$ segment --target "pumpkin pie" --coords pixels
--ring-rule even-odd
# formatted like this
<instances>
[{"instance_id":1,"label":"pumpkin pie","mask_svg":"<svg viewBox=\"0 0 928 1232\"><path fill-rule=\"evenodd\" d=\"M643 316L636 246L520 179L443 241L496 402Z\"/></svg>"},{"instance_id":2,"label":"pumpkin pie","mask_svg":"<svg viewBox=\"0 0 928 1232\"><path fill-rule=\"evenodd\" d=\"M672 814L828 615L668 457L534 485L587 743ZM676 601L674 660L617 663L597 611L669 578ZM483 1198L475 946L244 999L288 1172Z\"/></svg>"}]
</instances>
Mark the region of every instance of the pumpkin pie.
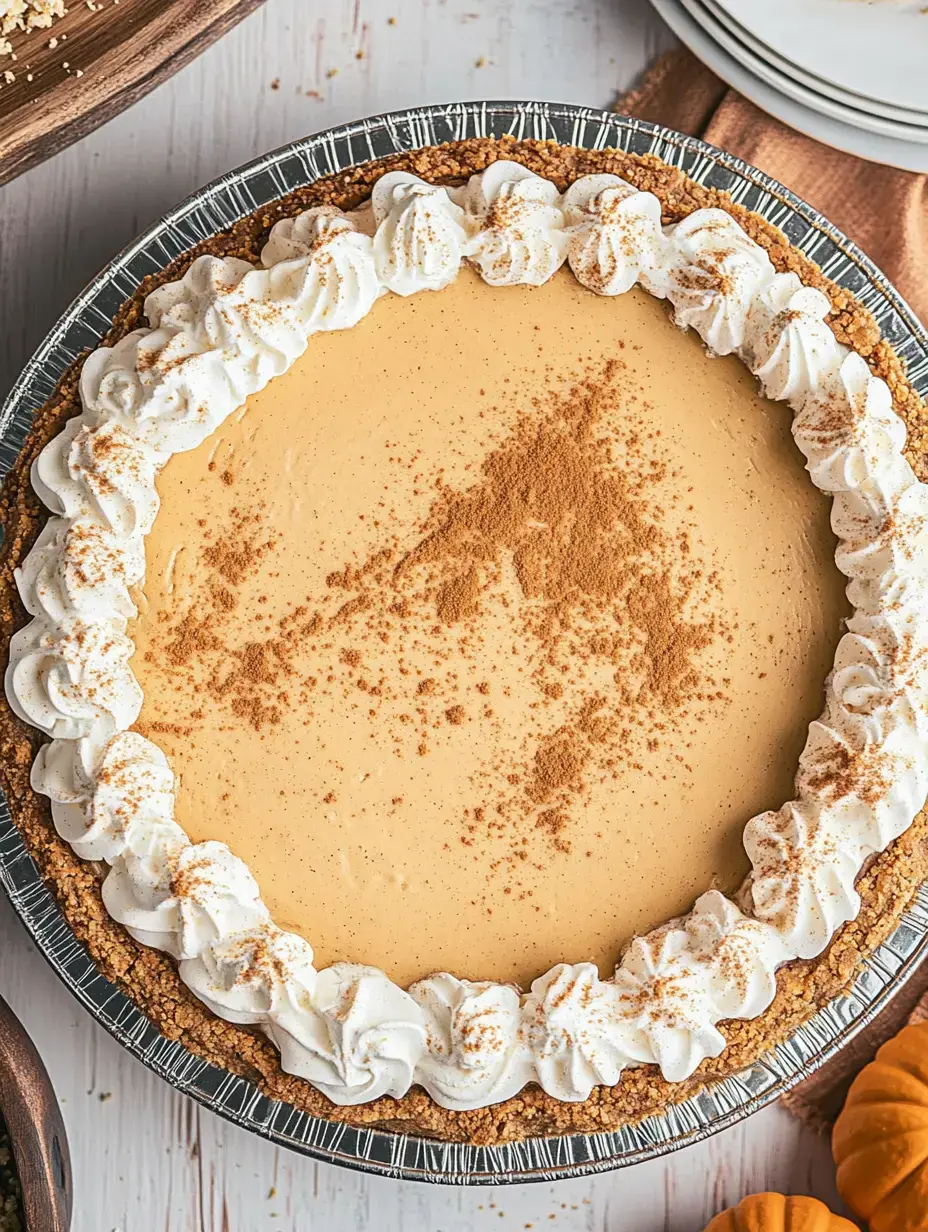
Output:
<instances>
[{"instance_id":1,"label":"pumpkin pie","mask_svg":"<svg viewBox=\"0 0 928 1232\"><path fill-rule=\"evenodd\" d=\"M73 368L42 413L4 491L3 623L10 649L2 757L7 799L75 931L164 1031L291 1103L329 1117L475 1141L618 1126L751 1061L837 991L895 923L924 874L928 533L922 407L870 317L766 223L652 158L483 138L395 157L292 193L145 282L100 347Z\"/></svg>"}]
</instances>

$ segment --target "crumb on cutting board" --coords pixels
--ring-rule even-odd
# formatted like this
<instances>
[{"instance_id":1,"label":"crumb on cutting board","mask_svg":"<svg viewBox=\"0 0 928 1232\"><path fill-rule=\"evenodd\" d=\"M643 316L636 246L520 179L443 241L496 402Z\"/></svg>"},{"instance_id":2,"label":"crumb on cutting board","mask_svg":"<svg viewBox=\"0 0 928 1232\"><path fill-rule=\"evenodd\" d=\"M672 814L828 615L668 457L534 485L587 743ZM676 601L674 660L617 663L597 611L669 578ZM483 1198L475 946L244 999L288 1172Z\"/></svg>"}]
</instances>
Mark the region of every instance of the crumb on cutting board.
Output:
<instances>
[{"instance_id":1,"label":"crumb on cutting board","mask_svg":"<svg viewBox=\"0 0 928 1232\"><path fill-rule=\"evenodd\" d=\"M64 0L0 0L0 32L5 35L15 30L28 30L50 27L55 19L66 15Z\"/></svg>"},{"instance_id":2,"label":"crumb on cutting board","mask_svg":"<svg viewBox=\"0 0 928 1232\"><path fill-rule=\"evenodd\" d=\"M65 16L68 11L64 0L0 0L0 58L9 57L16 61L16 55L8 35L15 32L48 29L57 19ZM105 8L105 0L84 0L87 9L95 13ZM51 49L56 48L60 40L53 35L46 45ZM15 73L9 76L11 70L7 70L3 77L9 85L15 79ZM84 75L79 71L75 71L75 76ZM110 0L114 4L118 4L120 0ZM65 39L67 35L61 34L61 41Z\"/></svg>"}]
</instances>

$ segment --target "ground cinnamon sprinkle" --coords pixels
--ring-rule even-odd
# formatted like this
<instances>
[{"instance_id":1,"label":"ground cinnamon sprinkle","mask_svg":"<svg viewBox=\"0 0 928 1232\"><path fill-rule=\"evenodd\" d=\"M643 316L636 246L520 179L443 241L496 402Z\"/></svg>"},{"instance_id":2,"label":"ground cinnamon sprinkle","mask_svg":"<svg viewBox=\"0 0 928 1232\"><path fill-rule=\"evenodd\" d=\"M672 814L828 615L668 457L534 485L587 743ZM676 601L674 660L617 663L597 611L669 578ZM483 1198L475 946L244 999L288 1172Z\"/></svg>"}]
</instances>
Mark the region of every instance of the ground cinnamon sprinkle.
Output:
<instances>
[{"instance_id":1,"label":"ground cinnamon sprinkle","mask_svg":"<svg viewBox=\"0 0 928 1232\"><path fill-rule=\"evenodd\" d=\"M207 529L196 578L202 590L192 607L157 630L146 658L172 672L172 686L205 693L231 722L264 733L296 706L308 726L318 706L355 705L360 693L371 703L361 712L377 739L427 758L436 727L490 726L478 739L490 750L461 821L461 839L486 854L493 875L519 868L527 841L549 840L547 854L570 851L566 830L594 781L636 770L641 752L665 739L675 713L692 720L691 708L725 700L701 656L724 629L710 602L719 581L700 559L689 528L669 516L673 478L658 435L635 412L622 361L612 359L533 399L488 454L470 486L459 491L433 475L434 502L412 543L386 538L368 558L328 573L324 590L289 612L250 615L244 640L239 596L277 560L262 507L234 506L229 526ZM523 733L521 753L497 755L494 733L504 721L492 680L469 680L452 663L466 665L480 647L487 620L502 607L525 655L534 717ZM416 646L434 666L428 673L406 662Z\"/></svg>"},{"instance_id":2,"label":"ground cinnamon sprinkle","mask_svg":"<svg viewBox=\"0 0 928 1232\"><path fill-rule=\"evenodd\" d=\"M239 585L254 569L260 559L275 547L273 538L257 543L253 537L242 537L249 521L253 523L260 521L260 511L250 516L237 510L233 514L233 524L230 537L218 540L204 549L203 556L204 564L217 572L222 579L231 585Z\"/></svg>"},{"instance_id":3,"label":"ground cinnamon sprinkle","mask_svg":"<svg viewBox=\"0 0 928 1232\"><path fill-rule=\"evenodd\" d=\"M472 566L458 576L452 578L440 588L436 600L436 607L439 618L449 624L475 616L479 609L480 584L477 569Z\"/></svg>"},{"instance_id":4,"label":"ground cinnamon sprinkle","mask_svg":"<svg viewBox=\"0 0 928 1232\"><path fill-rule=\"evenodd\" d=\"M221 649L221 645L211 630L211 617L199 618L191 612L184 615L170 631L170 638L159 647L167 664L176 668L189 664L195 655L203 653L208 650ZM154 658L149 651L149 657Z\"/></svg>"},{"instance_id":5,"label":"ground cinnamon sprinkle","mask_svg":"<svg viewBox=\"0 0 928 1232\"><path fill-rule=\"evenodd\" d=\"M866 803L873 804L881 798L891 786L891 777L881 757L869 745L859 752L843 745L832 745L816 766L806 766L806 782L811 790L833 800L839 800L852 795Z\"/></svg>"},{"instance_id":6,"label":"ground cinnamon sprinkle","mask_svg":"<svg viewBox=\"0 0 928 1232\"><path fill-rule=\"evenodd\" d=\"M705 677L698 658L720 630L716 616L693 620L694 596L701 584L703 599L716 581L691 554L689 534L673 535L663 528L665 510L650 504L668 472L654 443L632 430L623 443L626 459L619 465L605 420L620 414L628 423L620 362L610 360L602 370L589 373L569 390L537 403L510 438L485 460L480 481L463 493L442 491L429 520L430 532L395 564L393 585L420 578L420 603L433 594L437 617L450 626L478 617L483 598L492 592L509 560L526 600L525 632L546 649L536 674L541 706L562 699L565 684L556 674L594 660L613 664L615 690L609 697L587 696L568 725L528 753L516 781L524 782L523 809L559 797L561 820L568 819L567 796L582 794L584 769L592 758L599 768L618 772L624 755L609 742L621 729L648 730L652 743L658 738L653 721L657 708L674 710L695 699L722 699L723 693ZM501 828L495 820L486 829L488 836ZM466 828L469 840L477 830L471 822Z\"/></svg>"},{"instance_id":7,"label":"ground cinnamon sprinkle","mask_svg":"<svg viewBox=\"0 0 928 1232\"><path fill-rule=\"evenodd\" d=\"M624 602L629 622L645 636L639 658L647 689L663 702L678 706L696 681L692 657L713 640L713 623L692 624L684 617L693 582L680 568L683 544L672 545L644 500L645 489L665 478L666 467L654 457L634 479L612 463L609 440L596 435L603 412L614 410L618 394L619 363L610 360L604 371L574 386L568 394L553 398L547 415L531 419L508 447L501 448L484 464L484 480L470 492L449 497L436 529L398 563L396 577L423 565L449 563L460 570L439 586L436 599L437 616L450 624L476 614L480 603L480 574L509 552L524 596L545 601L544 616L535 632L552 639L580 612L587 616ZM609 632L620 639L630 631L620 619L609 623ZM541 686L548 697L558 697L561 683L548 681ZM607 652L618 647L600 639L599 646ZM633 436L626 444L641 449L641 442Z\"/></svg>"},{"instance_id":8,"label":"ground cinnamon sprinkle","mask_svg":"<svg viewBox=\"0 0 928 1232\"><path fill-rule=\"evenodd\" d=\"M578 782L586 760L586 755L571 732L558 732L550 739L542 743L535 753L532 778L526 792L534 801L545 802L555 793L564 788L575 786Z\"/></svg>"},{"instance_id":9,"label":"ground cinnamon sprinkle","mask_svg":"<svg viewBox=\"0 0 928 1232\"><path fill-rule=\"evenodd\" d=\"M563 837L562 833L568 824L569 818L561 811L557 809L551 809L543 812L539 815L535 823L536 829L547 832L555 850L566 854L570 854L572 847L569 841Z\"/></svg>"},{"instance_id":10,"label":"ground cinnamon sprinkle","mask_svg":"<svg viewBox=\"0 0 928 1232\"><path fill-rule=\"evenodd\" d=\"M712 643L716 622L711 616L702 624L688 623L683 617L687 595L674 592L668 574L645 575L629 594L626 601L628 616L636 628L644 632L646 640L639 662L646 675L647 689L667 706L680 706L690 694L698 688L700 677L694 655Z\"/></svg>"},{"instance_id":11,"label":"ground cinnamon sprinkle","mask_svg":"<svg viewBox=\"0 0 928 1232\"><path fill-rule=\"evenodd\" d=\"M230 645L227 636L230 619L238 606L237 590L276 546L274 539L262 534L262 506L252 510L235 508L224 536L204 545L201 556L203 594L192 610L181 611L174 622L159 630L146 654L147 661L175 672L180 686L204 691L215 700L227 702L231 716L245 721L256 730L280 722L281 710L263 695L266 686L274 686L287 670L284 640L250 640L239 646ZM150 730L158 730L159 721L149 721ZM162 722L159 730L165 731L170 729Z\"/></svg>"}]
</instances>

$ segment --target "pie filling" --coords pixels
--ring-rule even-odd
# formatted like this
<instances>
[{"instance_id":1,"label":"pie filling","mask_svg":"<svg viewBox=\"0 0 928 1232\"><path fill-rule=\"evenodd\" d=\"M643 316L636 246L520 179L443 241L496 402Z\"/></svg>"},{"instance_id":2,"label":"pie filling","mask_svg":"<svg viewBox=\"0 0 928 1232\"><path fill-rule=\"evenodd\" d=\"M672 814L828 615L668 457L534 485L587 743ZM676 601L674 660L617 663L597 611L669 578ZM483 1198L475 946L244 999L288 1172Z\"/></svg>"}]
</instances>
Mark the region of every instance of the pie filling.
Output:
<instances>
[{"instance_id":1,"label":"pie filling","mask_svg":"<svg viewBox=\"0 0 928 1232\"><path fill-rule=\"evenodd\" d=\"M695 336L682 336L659 301L637 289L615 299L594 295L563 270L541 287L492 288L467 269L442 294L380 300L354 329L318 335L307 353L192 451L174 455L157 478L162 507L146 542L146 573L131 663L145 698L136 728L165 750L177 777L176 818L193 841L222 840L251 868L275 922L312 940L316 963L369 962L403 986L435 971L526 986L560 960L592 960L607 975L630 939L685 911L709 885L733 893L749 870L741 836L746 819L788 797L809 722L817 716L846 606L825 497L809 483L791 436L789 408L759 397L752 376L735 358L710 359Z\"/></svg>"},{"instance_id":2,"label":"pie filling","mask_svg":"<svg viewBox=\"0 0 928 1232\"><path fill-rule=\"evenodd\" d=\"M138 940L171 953L184 983L219 1016L263 1030L280 1051L281 1065L342 1105L404 1095L415 1082L447 1109L485 1108L536 1082L554 1099L579 1102L641 1063L677 1083L726 1048L725 1020L757 1018L772 1003L783 963L816 957L859 911L858 873L912 824L928 794L928 493L904 458L905 432L886 383L830 331L828 297L782 272L726 211L702 208L665 229L659 200L612 175L583 176L564 192L517 164L500 160L459 188L435 187L403 171L384 174L359 212L315 207L274 226L258 266L204 255L145 300L149 325L88 356L81 371L82 412L38 456L32 482L52 515L16 576L31 621L12 637L5 690L14 713L49 736L32 769L33 787L51 798L54 826L82 858L107 862L103 904Z\"/></svg>"}]
</instances>

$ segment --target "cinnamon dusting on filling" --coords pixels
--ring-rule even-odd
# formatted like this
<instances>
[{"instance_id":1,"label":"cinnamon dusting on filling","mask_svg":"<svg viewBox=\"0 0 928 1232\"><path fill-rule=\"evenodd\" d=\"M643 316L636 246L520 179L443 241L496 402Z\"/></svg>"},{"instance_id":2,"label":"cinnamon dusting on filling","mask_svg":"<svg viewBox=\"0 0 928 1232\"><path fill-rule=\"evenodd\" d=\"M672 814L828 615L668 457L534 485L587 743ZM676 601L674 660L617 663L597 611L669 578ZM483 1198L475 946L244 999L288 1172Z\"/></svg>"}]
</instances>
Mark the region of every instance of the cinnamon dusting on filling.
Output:
<instances>
[{"instance_id":1,"label":"cinnamon dusting on filling","mask_svg":"<svg viewBox=\"0 0 928 1232\"><path fill-rule=\"evenodd\" d=\"M691 526L677 518L670 530L667 502L679 503L658 430L642 428L621 360L611 359L579 376L572 386L532 397L510 432L488 452L472 484L459 491L446 485L441 474L420 477L436 494L414 542L402 542L383 524L383 543L364 560L328 573L323 592L282 613L259 611L243 642L238 591L263 565L285 566L264 523L262 504L234 506L230 526L204 527L196 603L175 613L162 612L145 657L174 674L176 688L205 691L232 723L247 724L261 737L295 706L312 725L316 700L367 695L370 729L387 727L397 755L429 756L431 734L441 726L498 725L493 680L469 681L464 671L482 643L484 621L493 609L508 611L530 674L539 724L525 733L521 755L505 762L491 750L472 782L472 802L460 818L459 840L491 854L490 874L516 873L540 838L551 855L569 852L572 810L582 806L592 780L636 769L636 752L659 746L677 714L691 720L706 706L728 702L723 685L706 666L703 651L732 634L711 601L720 591L720 577L701 557ZM407 664L408 647L426 648L438 670L431 674Z\"/></svg>"}]
</instances>

